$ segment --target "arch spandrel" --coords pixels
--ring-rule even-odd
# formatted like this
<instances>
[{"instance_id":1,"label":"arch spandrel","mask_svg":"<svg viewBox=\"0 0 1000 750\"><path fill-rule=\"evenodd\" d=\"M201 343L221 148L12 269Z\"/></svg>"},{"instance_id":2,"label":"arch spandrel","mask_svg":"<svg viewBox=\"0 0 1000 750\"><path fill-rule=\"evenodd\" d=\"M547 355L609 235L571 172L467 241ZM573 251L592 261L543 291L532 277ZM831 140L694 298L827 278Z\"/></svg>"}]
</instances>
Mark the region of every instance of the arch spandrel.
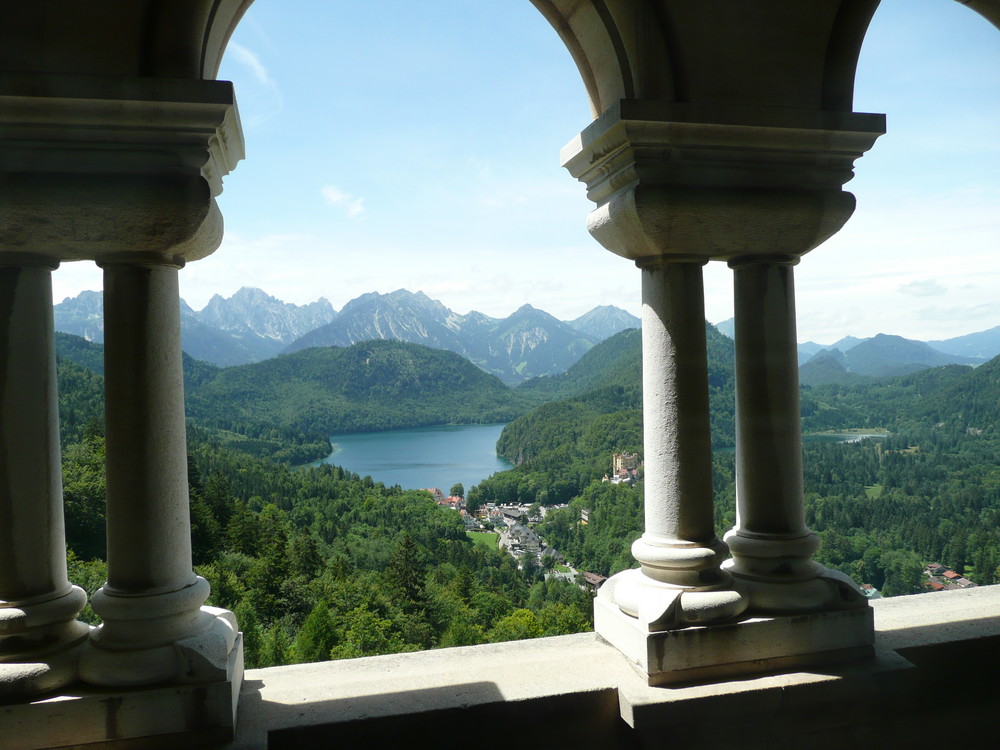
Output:
<instances>
[{"instance_id":1,"label":"arch spandrel","mask_svg":"<svg viewBox=\"0 0 1000 750\"><path fill-rule=\"evenodd\" d=\"M750 3L727 0L627 0L532 0L561 36L576 61L583 78L595 117L622 99L631 99L734 106L745 105L848 112L852 110L854 73L861 44L879 0L766 0Z\"/></svg>"},{"instance_id":2,"label":"arch spandrel","mask_svg":"<svg viewBox=\"0 0 1000 750\"><path fill-rule=\"evenodd\" d=\"M110 76L194 79L212 79L216 76L225 46L233 30L252 0L104 0L99 3L87 3L76 0L50 0L46 2L30 3L19 0L4 0L0 5L0 71Z\"/></svg>"},{"instance_id":3,"label":"arch spandrel","mask_svg":"<svg viewBox=\"0 0 1000 750\"><path fill-rule=\"evenodd\" d=\"M1000 0L956 0L978 13L995 25L1000 30Z\"/></svg>"}]
</instances>

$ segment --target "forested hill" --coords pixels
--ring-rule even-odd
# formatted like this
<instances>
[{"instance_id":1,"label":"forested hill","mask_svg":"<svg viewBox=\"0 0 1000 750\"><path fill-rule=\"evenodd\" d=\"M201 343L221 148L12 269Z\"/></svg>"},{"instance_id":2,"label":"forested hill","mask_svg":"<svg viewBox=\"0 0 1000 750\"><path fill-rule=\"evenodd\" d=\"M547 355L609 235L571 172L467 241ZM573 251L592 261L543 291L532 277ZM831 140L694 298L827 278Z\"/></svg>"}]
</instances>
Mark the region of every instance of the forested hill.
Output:
<instances>
[{"instance_id":1,"label":"forested hill","mask_svg":"<svg viewBox=\"0 0 1000 750\"><path fill-rule=\"evenodd\" d=\"M880 427L894 432L905 430L927 430L968 432L996 434L1000 415L1000 356L976 368L958 365L952 365L930 369L891 379L843 385L826 385L802 388L803 428L809 432L850 427Z\"/></svg>"},{"instance_id":2,"label":"forested hill","mask_svg":"<svg viewBox=\"0 0 1000 750\"><path fill-rule=\"evenodd\" d=\"M518 391L527 394L542 396L546 399L565 399L599 387L620 386L631 391L641 387L641 330L629 329L611 336L595 346L565 372L558 375L534 378L526 381L518 387Z\"/></svg>"},{"instance_id":3,"label":"forested hill","mask_svg":"<svg viewBox=\"0 0 1000 750\"><path fill-rule=\"evenodd\" d=\"M564 438L582 436L586 422L596 416L642 409L641 332L633 329L619 333L596 346L565 374L556 377L535 379L522 385L518 390L563 399L542 406L508 425L498 444L500 454L518 465L555 446L553 441L560 432ZM732 446L734 431L734 357L733 342L706 323L706 332L709 366L709 385L713 441L720 446ZM614 432L613 419L602 421L602 429ZM636 422L631 415L625 421ZM641 418L637 423L641 432Z\"/></svg>"},{"instance_id":4,"label":"forested hill","mask_svg":"<svg viewBox=\"0 0 1000 750\"><path fill-rule=\"evenodd\" d=\"M536 501L545 504L563 503L580 494L591 483L610 471L610 457L612 452L642 452L641 336L638 331L624 331L595 347L564 375L530 381L517 389L551 394L570 393L569 397L543 405L506 425L498 444L498 453L515 464L515 468L484 480L469 497L476 502ZM706 323L709 366L710 417L714 444L719 447L731 447L734 440L734 375L733 342Z\"/></svg>"},{"instance_id":5,"label":"forested hill","mask_svg":"<svg viewBox=\"0 0 1000 750\"><path fill-rule=\"evenodd\" d=\"M188 393L188 415L200 423L229 430L231 425L278 426L308 435L350 431L367 431L450 423L493 423L507 421L524 412L530 401L455 353L403 342L383 340L363 342L347 347L326 347L310 349L253 364L224 369Z\"/></svg>"},{"instance_id":6,"label":"forested hill","mask_svg":"<svg viewBox=\"0 0 1000 750\"><path fill-rule=\"evenodd\" d=\"M306 350L249 365L222 368L184 356L185 397L191 430L200 430L198 439L208 439L207 429L216 443L254 455L298 464L324 456L329 452L328 435L339 432L371 431L439 424L497 423L510 421L544 399L544 394L517 392L455 353L403 342L379 340L359 343L349 347L327 347ZM88 414L102 403L103 346L61 332L56 338L61 378L67 379L67 387L60 391L64 440L78 437Z\"/></svg>"}]
</instances>

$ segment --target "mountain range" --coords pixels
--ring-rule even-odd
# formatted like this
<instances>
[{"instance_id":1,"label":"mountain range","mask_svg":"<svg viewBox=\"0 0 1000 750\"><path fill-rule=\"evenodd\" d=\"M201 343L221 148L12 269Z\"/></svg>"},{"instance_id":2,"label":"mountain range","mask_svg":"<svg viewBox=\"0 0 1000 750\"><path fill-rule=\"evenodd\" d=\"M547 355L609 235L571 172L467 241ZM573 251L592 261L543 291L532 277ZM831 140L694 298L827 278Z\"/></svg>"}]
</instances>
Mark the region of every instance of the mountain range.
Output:
<instances>
[{"instance_id":1,"label":"mountain range","mask_svg":"<svg viewBox=\"0 0 1000 750\"><path fill-rule=\"evenodd\" d=\"M554 376L566 371L597 343L622 330L640 327L640 319L614 306L600 306L573 320L562 321L528 304L505 318L496 318L474 311L461 315L423 293L401 289L384 295L373 291L349 301L339 312L324 298L303 306L284 302L256 288L244 287L227 299L216 294L200 312L181 301L183 349L190 357L220 366L248 364L314 347L346 347L369 340L393 340L414 343L457 353L510 386L541 376ZM923 342L883 333L868 339L847 336L827 347L810 341L799 344L800 382L809 385L856 382L860 379L890 377L948 364L980 364L1000 353L1000 326L988 330L944 340ZM54 306L56 330L103 342L102 294L88 291ZM720 333L733 337L733 319L716 324Z\"/></svg>"},{"instance_id":2,"label":"mountain range","mask_svg":"<svg viewBox=\"0 0 1000 750\"><path fill-rule=\"evenodd\" d=\"M928 343L885 334L879 334L869 339L838 342L844 349L837 345L817 352L799 368L800 383L811 385L826 383L847 383L866 378L880 378L900 376L930 368L953 364L970 365L982 364L985 359L945 353L933 347Z\"/></svg>"},{"instance_id":3,"label":"mountain range","mask_svg":"<svg viewBox=\"0 0 1000 750\"><path fill-rule=\"evenodd\" d=\"M388 294L368 293L350 301L338 313L325 298L302 306L281 301L259 289L244 287L227 299L216 294L200 312L181 301L182 347L191 357L221 366L247 364L317 346L347 346L364 341L384 339L416 343L457 353L508 384L516 384L528 378L563 372L598 342L619 331L640 325L639 319L613 306L601 306L572 321L562 321L527 304L506 318L494 318L475 311L462 316L422 293L401 289ZM103 342L102 300L99 292L83 292L54 306L56 329L97 342Z\"/></svg>"},{"instance_id":4,"label":"mountain range","mask_svg":"<svg viewBox=\"0 0 1000 750\"><path fill-rule=\"evenodd\" d=\"M799 377L801 383L808 385L853 383L863 379L893 377L951 364L980 365L1000 354L1000 326L988 330L948 339L925 342L882 333L870 338L846 336L826 347L811 341L798 344ZM734 332L733 319L717 323L718 330L731 338Z\"/></svg>"}]
</instances>

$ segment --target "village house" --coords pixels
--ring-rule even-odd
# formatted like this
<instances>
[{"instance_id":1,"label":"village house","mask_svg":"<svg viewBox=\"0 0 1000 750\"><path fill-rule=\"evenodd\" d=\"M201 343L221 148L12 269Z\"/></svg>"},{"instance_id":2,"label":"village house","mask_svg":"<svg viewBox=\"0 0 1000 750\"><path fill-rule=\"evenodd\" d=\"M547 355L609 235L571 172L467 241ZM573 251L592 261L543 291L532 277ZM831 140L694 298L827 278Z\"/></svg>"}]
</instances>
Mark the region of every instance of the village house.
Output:
<instances>
[{"instance_id":1,"label":"village house","mask_svg":"<svg viewBox=\"0 0 1000 750\"><path fill-rule=\"evenodd\" d=\"M931 591L954 590L974 588L978 585L946 566L939 563L930 563L923 572L929 579L923 583Z\"/></svg>"},{"instance_id":2,"label":"village house","mask_svg":"<svg viewBox=\"0 0 1000 750\"><path fill-rule=\"evenodd\" d=\"M499 547L506 549L512 556L519 557L529 554L537 558L541 553L543 544L538 534L531 528L520 523L516 523L500 532Z\"/></svg>"},{"instance_id":3,"label":"village house","mask_svg":"<svg viewBox=\"0 0 1000 750\"><path fill-rule=\"evenodd\" d=\"M581 575L585 585L590 591L595 592L604 584L607 579L607 577L591 572L583 572Z\"/></svg>"},{"instance_id":4,"label":"village house","mask_svg":"<svg viewBox=\"0 0 1000 750\"><path fill-rule=\"evenodd\" d=\"M601 481L608 482L612 484L627 483L633 483L636 479L641 465L637 453L623 453L612 453L612 471L610 476L606 474Z\"/></svg>"}]
</instances>

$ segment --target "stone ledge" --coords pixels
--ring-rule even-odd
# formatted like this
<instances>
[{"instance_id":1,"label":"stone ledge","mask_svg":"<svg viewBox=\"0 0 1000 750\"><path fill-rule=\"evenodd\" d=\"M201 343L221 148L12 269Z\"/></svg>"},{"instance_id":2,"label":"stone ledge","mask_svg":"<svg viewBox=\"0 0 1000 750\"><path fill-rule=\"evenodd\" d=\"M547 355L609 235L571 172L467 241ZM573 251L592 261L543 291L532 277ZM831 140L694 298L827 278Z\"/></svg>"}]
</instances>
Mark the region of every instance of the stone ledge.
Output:
<instances>
[{"instance_id":1,"label":"stone ledge","mask_svg":"<svg viewBox=\"0 0 1000 750\"><path fill-rule=\"evenodd\" d=\"M872 611L869 607L818 614L748 619L737 623L652 632L635 618L623 613L615 603L599 595L595 601L595 624L598 634L619 650L636 668L640 676L651 686L714 681L728 681L741 676L816 669L820 665L831 663L836 664L872 656Z\"/></svg>"},{"instance_id":2,"label":"stone ledge","mask_svg":"<svg viewBox=\"0 0 1000 750\"><path fill-rule=\"evenodd\" d=\"M115 711L101 714L100 729L107 729L106 718L143 729L144 739L108 741L89 735L77 712L83 710L85 691L47 700L48 716L32 724L18 723L18 712L39 703L0 707L0 732L6 748L85 748L131 748L224 747L233 750L254 750L334 746L336 740L358 743L363 747L429 744L437 748L460 747L510 748L514 735L558 747L641 748L668 744L673 748L762 750L769 748L947 748L958 730L973 746L982 732L991 731L1000 695L991 679L1000 656L1000 587L981 588L875 601L876 658L794 672L696 685L651 688L623 656L592 633L543 639L247 671L243 682L235 739L225 743L220 733L163 734L169 713L154 698L186 691L191 715L202 714L230 698L221 687L209 696L204 685L117 692L121 700ZM951 696L962 713L953 722L930 719L958 683L963 695Z\"/></svg>"},{"instance_id":3,"label":"stone ledge","mask_svg":"<svg viewBox=\"0 0 1000 750\"><path fill-rule=\"evenodd\" d=\"M57 696L20 704L0 705L0 742L4 750L61 750L119 748L148 750L220 747L233 737L236 703L241 685L243 657L241 636L230 653L227 680L201 684L169 685L133 689L117 688L76 687Z\"/></svg>"},{"instance_id":4,"label":"stone ledge","mask_svg":"<svg viewBox=\"0 0 1000 750\"><path fill-rule=\"evenodd\" d=\"M339 740L374 744L404 738L413 745L423 738L437 747L468 746L469 735L461 729L514 720L513 732L562 746L632 748L670 743L677 748L846 747L931 747L939 732L923 722L922 667L911 664L893 650L922 651L925 666L952 644L980 650L1000 636L1000 586L874 601L877 655L873 659L817 669L699 685L651 688L622 655L590 633L544 639L247 671L241 698L236 739L225 747L235 750L320 746ZM474 744L481 747L510 747L510 734L497 732L492 740L478 733ZM994 691L981 699L996 700Z\"/></svg>"}]
</instances>

